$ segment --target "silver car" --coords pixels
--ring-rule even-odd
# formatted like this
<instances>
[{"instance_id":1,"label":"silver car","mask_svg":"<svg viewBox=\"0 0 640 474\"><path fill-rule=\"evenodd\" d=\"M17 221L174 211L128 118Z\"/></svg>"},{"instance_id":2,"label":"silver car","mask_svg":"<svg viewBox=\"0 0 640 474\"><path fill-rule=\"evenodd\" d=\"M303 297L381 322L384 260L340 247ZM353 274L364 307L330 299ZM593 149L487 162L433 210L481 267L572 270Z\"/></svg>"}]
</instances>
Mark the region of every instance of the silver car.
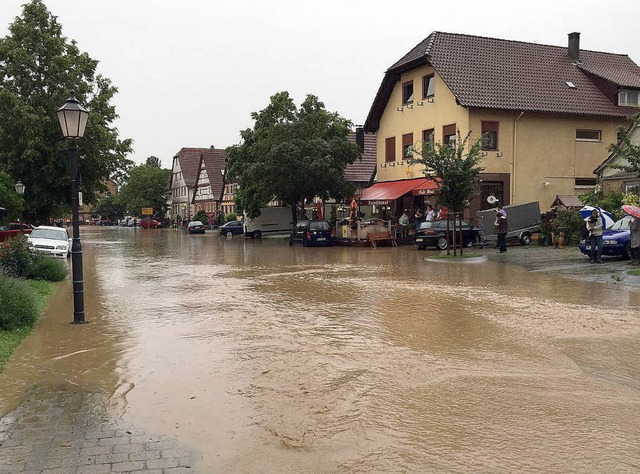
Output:
<instances>
[{"instance_id":1,"label":"silver car","mask_svg":"<svg viewBox=\"0 0 640 474\"><path fill-rule=\"evenodd\" d=\"M38 226L28 237L28 245L32 250L60 257L70 258L72 241L67 232L64 228L48 226Z\"/></svg>"}]
</instances>

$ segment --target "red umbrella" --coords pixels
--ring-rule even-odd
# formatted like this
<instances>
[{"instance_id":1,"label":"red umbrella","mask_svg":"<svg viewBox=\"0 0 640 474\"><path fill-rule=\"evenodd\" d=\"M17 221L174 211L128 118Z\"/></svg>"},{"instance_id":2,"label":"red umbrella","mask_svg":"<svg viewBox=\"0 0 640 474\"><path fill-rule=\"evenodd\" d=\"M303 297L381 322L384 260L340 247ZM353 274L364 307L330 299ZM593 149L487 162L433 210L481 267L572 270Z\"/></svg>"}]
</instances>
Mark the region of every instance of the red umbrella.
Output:
<instances>
[{"instance_id":1,"label":"red umbrella","mask_svg":"<svg viewBox=\"0 0 640 474\"><path fill-rule=\"evenodd\" d=\"M623 205L622 208L626 213L637 218L640 218L640 207L633 206L629 205Z\"/></svg>"}]
</instances>

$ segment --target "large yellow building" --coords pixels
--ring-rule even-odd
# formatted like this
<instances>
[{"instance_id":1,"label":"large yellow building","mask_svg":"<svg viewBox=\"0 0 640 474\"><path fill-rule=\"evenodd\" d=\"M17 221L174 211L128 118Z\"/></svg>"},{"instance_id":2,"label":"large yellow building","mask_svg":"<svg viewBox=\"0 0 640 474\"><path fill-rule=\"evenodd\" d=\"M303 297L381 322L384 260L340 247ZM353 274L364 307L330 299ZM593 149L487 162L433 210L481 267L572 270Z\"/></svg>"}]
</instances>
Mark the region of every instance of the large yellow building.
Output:
<instances>
[{"instance_id":1,"label":"large yellow building","mask_svg":"<svg viewBox=\"0 0 640 474\"><path fill-rule=\"evenodd\" d=\"M449 33L434 32L387 70L365 124L365 132L377 133L377 186L396 181L404 181L423 177L422 168L408 165L407 149L428 140L450 144L458 130L463 138L470 131L473 139L483 137L483 170L477 196L468 214L473 217L477 210L488 207L486 199L491 194L505 204L540 201L541 209L547 209L558 195L579 194L596 183L593 171L607 156L607 147L616 140L617 127L638 110L640 91L640 68L626 55L579 50L579 33L570 33L568 48ZM395 214L405 207L422 207L433 198L417 192L408 192L402 197L388 195L395 200Z\"/></svg>"}]
</instances>

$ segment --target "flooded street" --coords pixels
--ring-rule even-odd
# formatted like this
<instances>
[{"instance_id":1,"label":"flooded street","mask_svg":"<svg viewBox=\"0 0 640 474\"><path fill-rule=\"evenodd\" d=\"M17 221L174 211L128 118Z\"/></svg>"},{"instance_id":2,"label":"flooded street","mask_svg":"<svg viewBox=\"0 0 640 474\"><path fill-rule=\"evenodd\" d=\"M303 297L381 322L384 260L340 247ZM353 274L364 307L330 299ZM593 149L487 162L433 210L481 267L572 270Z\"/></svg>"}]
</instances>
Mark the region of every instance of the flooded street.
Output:
<instances>
[{"instance_id":1,"label":"flooded street","mask_svg":"<svg viewBox=\"0 0 640 474\"><path fill-rule=\"evenodd\" d=\"M190 472L346 472L578 471L585 472L640 471L640 290L566 279L497 262L459 263L424 261L434 251L420 252L413 248L307 248L287 246L287 240L254 241L208 234L189 236L173 230L83 227L87 326L68 325L72 318L71 282L66 281L52 299L48 312L0 376L0 417L19 407L32 387L72 387L77 391L98 394L104 417L114 423L174 439L196 459Z\"/></svg>"}]
</instances>

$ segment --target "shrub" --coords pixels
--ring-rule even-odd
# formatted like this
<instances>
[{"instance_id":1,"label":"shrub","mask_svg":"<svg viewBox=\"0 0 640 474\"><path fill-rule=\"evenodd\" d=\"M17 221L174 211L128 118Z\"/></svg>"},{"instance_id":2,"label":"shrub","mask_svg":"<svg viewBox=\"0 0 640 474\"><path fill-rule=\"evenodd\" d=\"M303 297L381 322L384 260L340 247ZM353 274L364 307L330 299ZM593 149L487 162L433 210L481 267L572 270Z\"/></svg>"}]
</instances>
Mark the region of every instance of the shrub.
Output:
<instances>
[{"instance_id":1,"label":"shrub","mask_svg":"<svg viewBox=\"0 0 640 474\"><path fill-rule=\"evenodd\" d=\"M614 192L610 192L605 195L597 188L594 190L578 196L585 205L590 205L599 207L611 213L616 220L621 218L624 213L621 209L623 203L624 196L622 193Z\"/></svg>"},{"instance_id":2,"label":"shrub","mask_svg":"<svg viewBox=\"0 0 640 474\"><path fill-rule=\"evenodd\" d=\"M0 268L5 275L21 278L25 277L33 257L27 245L27 239L25 235L18 235L0 243Z\"/></svg>"},{"instance_id":3,"label":"shrub","mask_svg":"<svg viewBox=\"0 0 640 474\"><path fill-rule=\"evenodd\" d=\"M556 211L556 215L551 220L549 224L552 232L556 234L564 232L565 239L564 241L566 245L578 244L582 238L581 232L581 228L583 221L579 211L565 208L560 206Z\"/></svg>"},{"instance_id":4,"label":"shrub","mask_svg":"<svg viewBox=\"0 0 640 474\"><path fill-rule=\"evenodd\" d=\"M204 210L200 210L193 216L192 220L197 221L201 221L204 225L208 225L209 224L209 220L208 216L205 212Z\"/></svg>"},{"instance_id":5,"label":"shrub","mask_svg":"<svg viewBox=\"0 0 640 474\"><path fill-rule=\"evenodd\" d=\"M38 254L34 256L25 276L30 279L43 280L52 282L56 282L64 280L67 274L67 270L66 266L62 261L47 255Z\"/></svg>"},{"instance_id":6,"label":"shrub","mask_svg":"<svg viewBox=\"0 0 640 474\"><path fill-rule=\"evenodd\" d=\"M0 274L0 329L9 330L25 326L31 327L36 321L39 315L39 311L36 294L26 281L10 277Z\"/></svg>"},{"instance_id":7,"label":"shrub","mask_svg":"<svg viewBox=\"0 0 640 474\"><path fill-rule=\"evenodd\" d=\"M237 216L236 213L230 213L226 215L225 216L225 223L232 221L233 221L237 220Z\"/></svg>"}]
</instances>

